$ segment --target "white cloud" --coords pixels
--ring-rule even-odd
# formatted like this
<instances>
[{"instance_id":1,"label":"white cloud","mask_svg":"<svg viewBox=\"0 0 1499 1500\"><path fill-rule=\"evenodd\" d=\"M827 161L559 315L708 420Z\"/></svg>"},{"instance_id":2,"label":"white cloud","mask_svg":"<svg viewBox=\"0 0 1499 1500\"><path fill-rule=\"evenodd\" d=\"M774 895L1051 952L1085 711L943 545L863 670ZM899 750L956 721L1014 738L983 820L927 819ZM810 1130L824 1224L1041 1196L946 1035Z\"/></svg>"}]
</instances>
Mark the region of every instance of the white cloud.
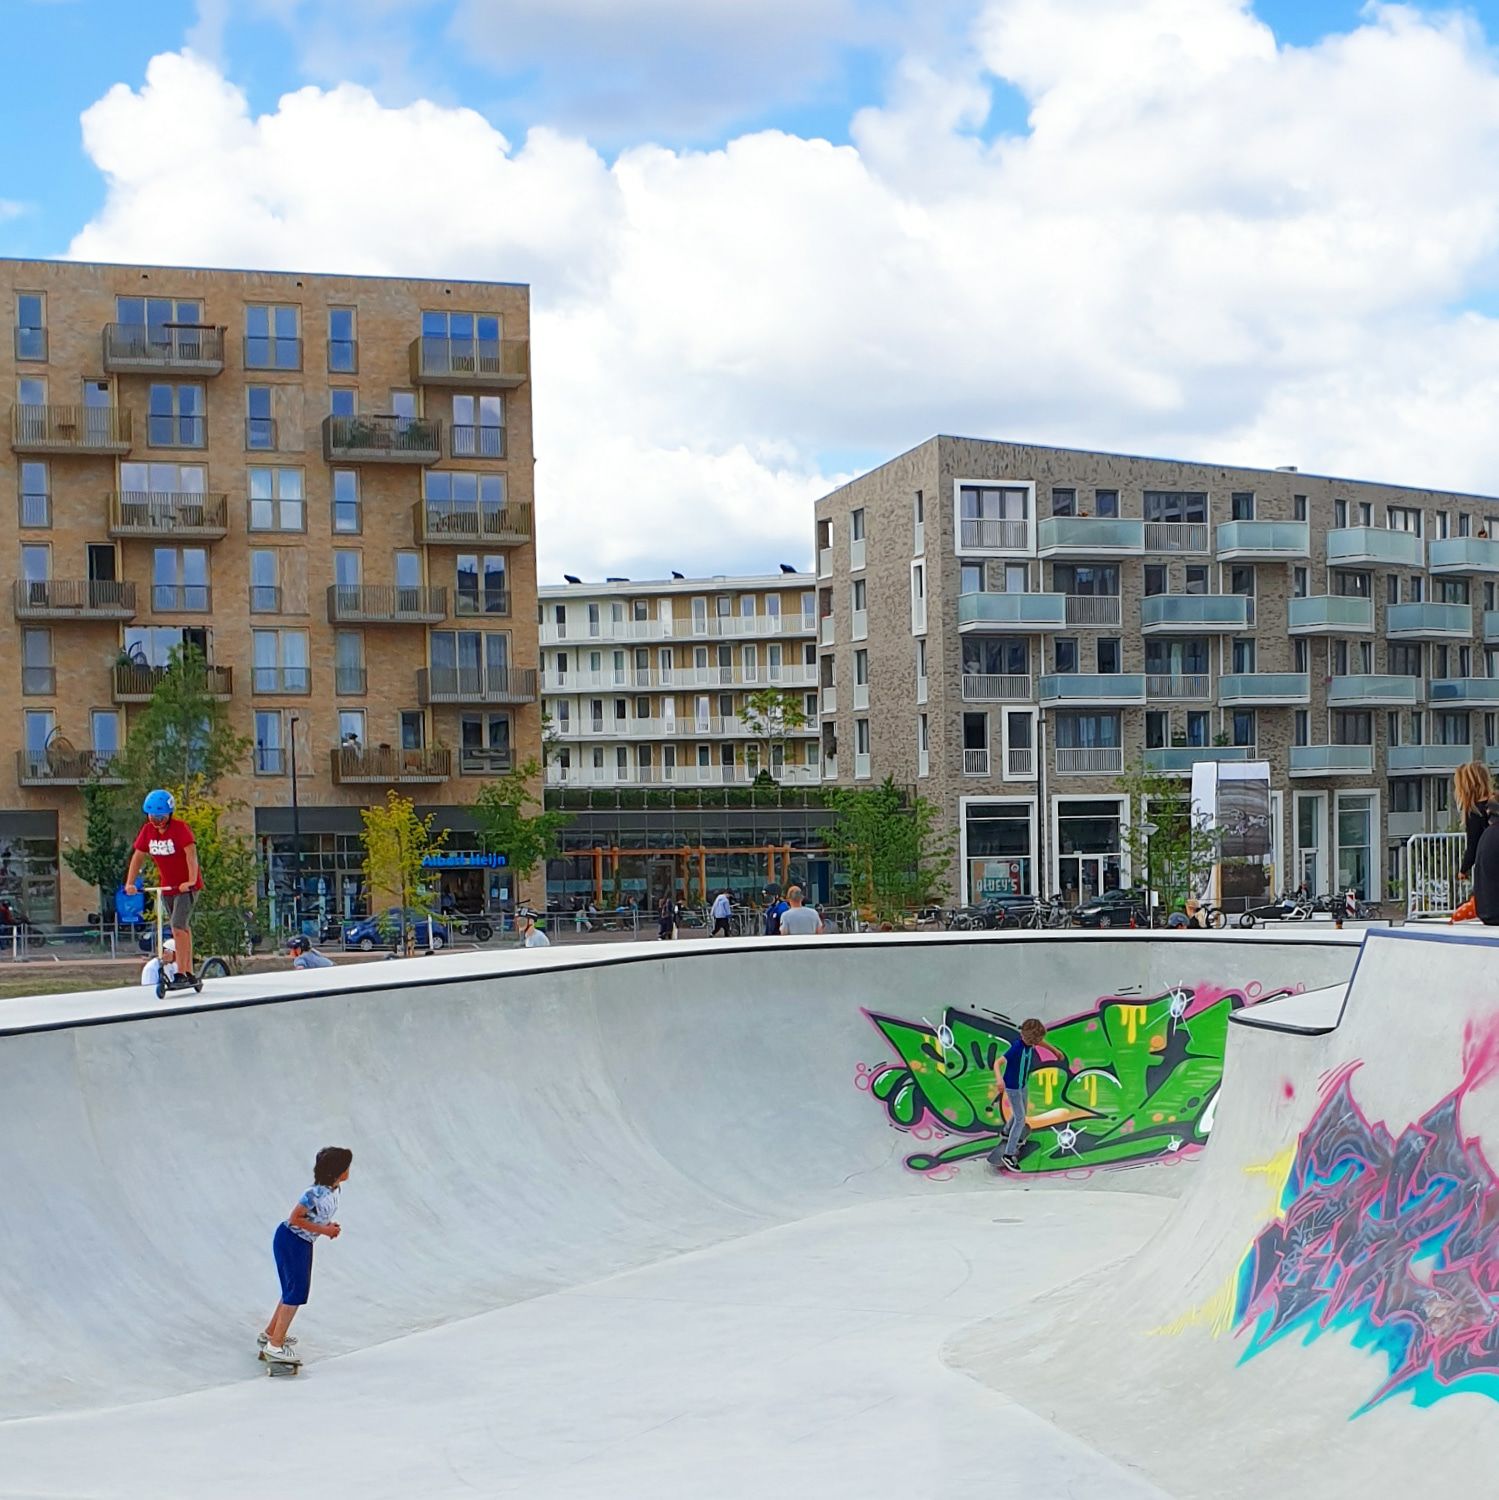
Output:
<instances>
[{"instance_id":1,"label":"white cloud","mask_svg":"<svg viewBox=\"0 0 1499 1500\"><path fill-rule=\"evenodd\" d=\"M0 199L0 223L20 217L29 212L29 206L19 201L7 199Z\"/></svg>"},{"instance_id":2,"label":"white cloud","mask_svg":"<svg viewBox=\"0 0 1499 1500\"><path fill-rule=\"evenodd\" d=\"M115 88L85 115L85 145L109 180L104 207L71 247L77 255L523 279L533 282L539 492L544 573L638 573L643 566L722 569L808 559L809 499L833 482L824 453L893 452L939 430L1352 471L1379 478L1489 488L1499 445L1490 423L1499 324L1454 308L1494 284L1499 205L1484 188L1499 165L1499 78L1473 22L1381 6L1350 33L1306 49L1284 49L1240 0L990 0L968 54L906 58L884 106L860 112L848 147L767 130L704 153L638 146L608 162L581 140L539 128L515 145L475 113L421 102L391 110L357 86L298 90L259 118L209 64L176 55L154 59L144 89ZM978 136L997 77L1023 91L1029 130L987 142Z\"/></svg>"}]
</instances>

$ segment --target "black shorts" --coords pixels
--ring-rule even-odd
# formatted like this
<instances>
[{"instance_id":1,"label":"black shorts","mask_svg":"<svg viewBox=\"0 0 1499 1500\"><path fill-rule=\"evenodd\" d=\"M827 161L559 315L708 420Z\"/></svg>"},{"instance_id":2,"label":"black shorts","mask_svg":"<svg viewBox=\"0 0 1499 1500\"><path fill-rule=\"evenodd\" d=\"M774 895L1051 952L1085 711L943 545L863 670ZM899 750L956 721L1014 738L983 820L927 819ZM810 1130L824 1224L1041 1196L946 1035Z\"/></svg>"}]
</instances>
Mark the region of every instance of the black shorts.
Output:
<instances>
[{"instance_id":1,"label":"black shorts","mask_svg":"<svg viewBox=\"0 0 1499 1500\"><path fill-rule=\"evenodd\" d=\"M168 909L168 923L173 930L186 930L189 925L192 911L198 895L197 891L177 892L170 897Z\"/></svg>"},{"instance_id":2,"label":"black shorts","mask_svg":"<svg viewBox=\"0 0 1499 1500\"><path fill-rule=\"evenodd\" d=\"M724 936L730 935L730 918L726 917L717 917L714 922L713 935L718 935L721 931Z\"/></svg>"}]
</instances>

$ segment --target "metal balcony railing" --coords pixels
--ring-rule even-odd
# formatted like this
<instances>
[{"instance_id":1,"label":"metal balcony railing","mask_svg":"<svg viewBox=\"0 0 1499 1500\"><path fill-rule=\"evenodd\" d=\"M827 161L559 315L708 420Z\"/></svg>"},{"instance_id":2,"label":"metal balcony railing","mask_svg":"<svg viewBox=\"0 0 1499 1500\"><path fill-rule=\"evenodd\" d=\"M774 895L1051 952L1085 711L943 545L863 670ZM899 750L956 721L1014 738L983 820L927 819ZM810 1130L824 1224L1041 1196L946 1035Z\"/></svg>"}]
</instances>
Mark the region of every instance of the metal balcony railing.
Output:
<instances>
[{"instance_id":1,"label":"metal balcony railing","mask_svg":"<svg viewBox=\"0 0 1499 1500\"><path fill-rule=\"evenodd\" d=\"M338 785L353 785L415 783L438 783L449 779L452 774L452 751L445 747L402 748L389 746L355 746L345 744L331 750L332 779Z\"/></svg>"},{"instance_id":2,"label":"metal balcony railing","mask_svg":"<svg viewBox=\"0 0 1499 1500\"><path fill-rule=\"evenodd\" d=\"M266 667L256 666L252 672L252 691L257 694L280 694L301 696L310 693L310 669L306 667L290 667L284 666Z\"/></svg>"},{"instance_id":3,"label":"metal balcony railing","mask_svg":"<svg viewBox=\"0 0 1499 1500\"><path fill-rule=\"evenodd\" d=\"M434 463L441 457L441 421L434 418L409 417L386 414L370 414L351 416L327 416L323 422L324 456L328 461Z\"/></svg>"},{"instance_id":4,"label":"metal balcony railing","mask_svg":"<svg viewBox=\"0 0 1499 1500\"><path fill-rule=\"evenodd\" d=\"M424 335L413 341L410 347L411 376L417 382L505 388L518 386L529 378L529 341L522 339L489 339Z\"/></svg>"},{"instance_id":5,"label":"metal balcony railing","mask_svg":"<svg viewBox=\"0 0 1499 1500\"><path fill-rule=\"evenodd\" d=\"M153 584L151 588L151 608L156 613L206 613L212 610L212 595L211 586L204 584Z\"/></svg>"},{"instance_id":6,"label":"metal balcony railing","mask_svg":"<svg viewBox=\"0 0 1499 1500\"><path fill-rule=\"evenodd\" d=\"M1205 673L1165 674L1148 673L1146 679L1147 699L1182 700L1207 699L1210 694L1210 675Z\"/></svg>"},{"instance_id":7,"label":"metal balcony railing","mask_svg":"<svg viewBox=\"0 0 1499 1500\"><path fill-rule=\"evenodd\" d=\"M17 752L17 772L19 784L25 786L81 786L92 782L108 786L123 786L123 778L116 769L113 757L89 750L51 748L35 753L23 749Z\"/></svg>"},{"instance_id":8,"label":"metal balcony railing","mask_svg":"<svg viewBox=\"0 0 1499 1500\"><path fill-rule=\"evenodd\" d=\"M1030 522L1026 519L998 519L960 518L959 523L961 546L966 551L978 550L1025 551L1029 548Z\"/></svg>"},{"instance_id":9,"label":"metal balcony railing","mask_svg":"<svg viewBox=\"0 0 1499 1500\"><path fill-rule=\"evenodd\" d=\"M454 457L504 458L506 453L505 426L492 424L465 424L453 423L450 427L450 454Z\"/></svg>"},{"instance_id":10,"label":"metal balcony railing","mask_svg":"<svg viewBox=\"0 0 1499 1500\"><path fill-rule=\"evenodd\" d=\"M329 587L327 597L329 621L336 624L406 623L427 624L442 622L447 616L447 590L441 587L380 585L334 585Z\"/></svg>"},{"instance_id":11,"label":"metal balcony railing","mask_svg":"<svg viewBox=\"0 0 1499 1500\"><path fill-rule=\"evenodd\" d=\"M1058 746L1055 752L1057 774L1119 774L1123 767L1123 747L1068 747Z\"/></svg>"},{"instance_id":12,"label":"metal balcony railing","mask_svg":"<svg viewBox=\"0 0 1499 1500\"><path fill-rule=\"evenodd\" d=\"M518 546L530 540L533 532L533 506L528 502L509 502L501 504L482 504L475 502L422 500L413 507L416 541L423 545L466 545L485 542Z\"/></svg>"},{"instance_id":13,"label":"metal balcony railing","mask_svg":"<svg viewBox=\"0 0 1499 1500\"><path fill-rule=\"evenodd\" d=\"M221 539L228 534L228 497L223 493L176 492L114 492L110 497L109 532L113 538L145 537L171 539Z\"/></svg>"},{"instance_id":14,"label":"metal balcony railing","mask_svg":"<svg viewBox=\"0 0 1499 1500\"><path fill-rule=\"evenodd\" d=\"M531 703L537 698L537 672L531 668L432 667L419 669L417 676L418 701L423 705L446 704Z\"/></svg>"},{"instance_id":15,"label":"metal balcony railing","mask_svg":"<svg viewBox=\"0 0 1499 1500\"><path fill-rule=\"evenodd\" d=\"M1209 530L1206 523L1163 522L1145 521L1144 526L1144 550L1148 553L1203 553L1209 551Z\"/></svg>"},{"instance_id":16,"label":"metal balcony railing","mask_svg":"<svg viewBox=\"0 0 1499 1500\"><path fill-rule=\"evenodd\" d=\"M16 620L59 620L74 619L129 620L136 614L136 587L133 582L92 580L21 580L14 582L14 607Z\"/></svg>"},{"instance_id":17,"label":"metal balcony railing","mask_svg":"<svg viewBox=\"0 0 1499 1500\"><path fill-rule=\"evenodd\" d=\"M111 373L189 372L203 374L219 374L224 367L225 329L214 325L178 323L151 325L111 323L104 326L103 351L104 368Z\"/></svg>"},{"instance_id":18,"label":"metal balcony railing","mask_svg":"<svg viewBox=\"0 0 1499 1500\"><path fill-rule=\"evenodd\" d=\"M11 447L17 452L123 454L131 449L131 413L114 406L17 404L13 410Z\"/></svg>"},{"instance_id":19,"label":"metal balcony railing","mask_svg":"<svg viewBox=\"0 0 1499 1500\"><path fill-rule=\"evenodd\" d=\"M116 703L149 702L166 678L168 667L131 663L119 663L112 669L113 697ZM204 668L204 688L209 695L220 700L232 698L232 668L209 665Z\"/></svg>"},{"instance_id":20,"label":"metal balcony railing","mask_svg":"<svg viewBox=\"0 0 1499 1500\"><path fill-rule=\"evenodd\" d=\"M962 677L961 692L964 701L979 702L1030 701L1032 678L1027 674L994 674L965 672Z\"/></svg>"},{"instance_id":21,"label":"metal balcony railing","mask_svg":"<svg viewBox=\"0 0 1499 1500\"><path fill-rule=\"evenodd\" d=\"M1098 595L1066 595L1065 600L1065 622L1067 626L1089 626L1116 627L1121 623L1121 601L1118 596Z\"/></svg>"},{"instance_id":22,"label":"metal balcony railing","mask_svg":"<svg viewBox=\"0 0 1499 1500\"><path fill-rule=\"evenodd\" d=\"M503 588L484 588L477 591L460 587L454 591L454 612L458 615L509 615L511 606L510 590Z\"/></svg>"}]
</instances>

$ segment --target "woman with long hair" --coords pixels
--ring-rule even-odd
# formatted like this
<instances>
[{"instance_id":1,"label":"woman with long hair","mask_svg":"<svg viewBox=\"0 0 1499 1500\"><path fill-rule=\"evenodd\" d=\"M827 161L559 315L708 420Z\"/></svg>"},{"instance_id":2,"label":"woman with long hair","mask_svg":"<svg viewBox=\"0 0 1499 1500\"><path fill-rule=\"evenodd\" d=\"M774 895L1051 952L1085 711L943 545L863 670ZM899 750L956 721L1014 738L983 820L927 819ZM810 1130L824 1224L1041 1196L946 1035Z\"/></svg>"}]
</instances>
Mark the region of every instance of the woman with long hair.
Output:
<instances>
[{"instance_id":1,"label":"woman with long hair","mask_svg":"<svg viewBox=\"0 0 1499 1500\"><path fill-rule=\"evenodd\" d=\"M1460 870L1465 879L1471 875L1477 850L1478 842L1488 824L1488 804L1495 796L1494 784L1487 765L1481 761L1473 761L1458 768L1453 775L1454 798L1459 812L1463 818L1466 843Z\"/></svg>"}]
</instances>

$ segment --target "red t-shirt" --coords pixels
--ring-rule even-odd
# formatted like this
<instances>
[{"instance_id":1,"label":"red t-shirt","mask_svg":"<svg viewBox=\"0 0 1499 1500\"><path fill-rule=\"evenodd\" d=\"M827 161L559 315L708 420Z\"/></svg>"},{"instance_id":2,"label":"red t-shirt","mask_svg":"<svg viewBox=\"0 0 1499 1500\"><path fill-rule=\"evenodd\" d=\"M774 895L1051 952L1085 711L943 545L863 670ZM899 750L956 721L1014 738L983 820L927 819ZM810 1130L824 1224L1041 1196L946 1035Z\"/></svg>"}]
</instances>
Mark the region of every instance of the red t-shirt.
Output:
<instances>
[{"instance_id":1,"label":"red t-shirt","mask_svg":"<svg viewBox=\"0 0 1499 1500\"><path fill-rule=\"evenodd\" d=\"M175 894L190 877L186 849L195 843L193 832L184 821L173 817L159 831L149 820L142 828L133 845L135 851L149 855L155 864L162 884L169 893ZM194 889L200 890L204 887L200 870Z\"/></svg>"}]
</instances>

